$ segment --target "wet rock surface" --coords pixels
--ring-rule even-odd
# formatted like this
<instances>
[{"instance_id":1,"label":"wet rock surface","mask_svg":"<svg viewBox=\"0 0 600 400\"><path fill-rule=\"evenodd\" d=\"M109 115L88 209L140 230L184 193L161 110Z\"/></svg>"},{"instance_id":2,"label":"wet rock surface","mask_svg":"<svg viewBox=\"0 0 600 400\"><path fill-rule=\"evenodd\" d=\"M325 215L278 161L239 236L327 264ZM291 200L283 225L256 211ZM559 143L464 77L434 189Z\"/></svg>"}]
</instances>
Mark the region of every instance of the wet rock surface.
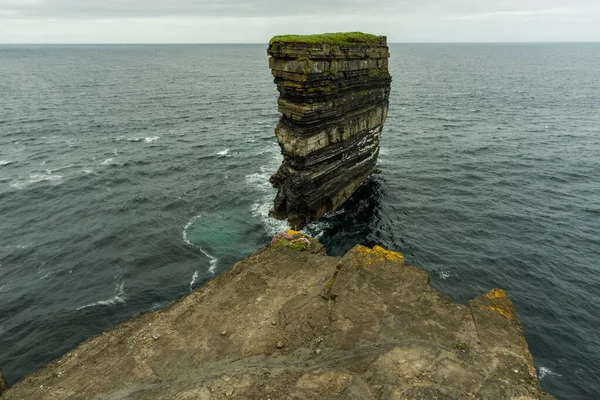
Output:
<instances>
[{"instance_id":1,"label":"wet rock surface","mask_svg":"<svg viewBox=\"0 0 600 400\"><path fill-rule=\"evenodd\" d=\"M1 396L2 400L26 399L412 399L551 399L540 388L531 356L510 299L504 290L495 289L464 305L454 303L450 298L430 287L428 274L406 264L401 254L379 248L355 247L343 257L327 257L321 244L296 232L276 237L273 243L237 263L232 269L162 310L143 314L85 342L61 358L23 379Z\"/></svg>"},{"instance_id":2,"label":"wet rock surface","mask_svg":"<svg viewBox=\"0 0 600 400\"><path fill-rule=\"evenodd\" d=\"M327 41L328 35L313 35L304 37L276 37L271 40L268 50L270 67L279 92L278 107L282 115L275 132L284 157L283 163L270 182L279 190L271 214L279 219L288 219L293 227L299 228L329 212L338 209L345 201L375 169L379 150L379 142L384 122L387 116L391 79L388 70L389 53L385 37L361 34L359 38L338 33L340 41Z\"/></svg>"}]
</instances>

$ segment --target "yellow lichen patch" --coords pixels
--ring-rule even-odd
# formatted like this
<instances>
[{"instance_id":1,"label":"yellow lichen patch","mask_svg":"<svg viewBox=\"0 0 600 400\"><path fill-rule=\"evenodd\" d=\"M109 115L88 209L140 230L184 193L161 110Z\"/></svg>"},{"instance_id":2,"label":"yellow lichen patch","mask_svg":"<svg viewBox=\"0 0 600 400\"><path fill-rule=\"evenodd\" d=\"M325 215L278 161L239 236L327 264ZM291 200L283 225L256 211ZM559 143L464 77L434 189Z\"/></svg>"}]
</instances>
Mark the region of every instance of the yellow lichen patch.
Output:
<instances>
[{"instance_id":1,"label":"yellow lichen patch","mask_svg":"<svg viewBox=\"0 0 600 400\"><path fill-rule=\"evenodd\" d=\"M404 257L401 253L387 250L379 246L374 246L373 251L377 254L382 256L386 259L392 261L401 261L405 258Z\"/></svg>"},{"instance_id":2,"label":"yellow lichen patch","mask_svg":"<svg viewBox=\"0 0 600 400\"><path fill-rule=\"evenodd\" d=\"M484 295L489 301L490 305L483 307L484 309L488 309L503 315L506 319L511 320L515 318L514 308L506 291L501 289L493 289L488 293Z\"/></svg>"},{"instance_id":3,"label":"yellow lichen patch","mask_svg":"<svg viewBox=\"0 0 600 400\"><path fill-rule=\"evenodd\" d=\"M505 290L501 289L494 289L485 295L490 299L496 299L507 298L508 296L507 292Z\"/></svg>"},{"instance_id":4,"label":"yellow lichen patch","mask_svg":"<svg viewBox=\"0 0 600 400\"><path fill-rule=\"evenodd\" d=\"M506 319L511 320L514 318L511 312L501 307L495 306L489 306L488 308L493 311L497 312L504 316Z\"/></svg>"},{"instance_id":5,"label":"yellow lichen patch","mask_svg":"<svg viewBox=\"0 0 600 400\"><path fill-rule=\"evenodd\" d=\"M292 236L297 235L303 234L302 233L301 231L289 230L288 229L287 234Z\"/></svg>"},{"instance_id":6,"label":"yellow lichen patch","mask_svg":"<svg viewBox=\"0 0 600 400\"><path fill-rule=\"evenodd\" d=\"M365 269L369 269L366 267L376 262L392 261L395 262L402 262L404 258L402 254L397 252L389 251L379 246L376 246L372 249L362 246L358 246L356 252L359 253L354 256L356 256L357 266L362 265Z\"/></svg>"}]
</instances>

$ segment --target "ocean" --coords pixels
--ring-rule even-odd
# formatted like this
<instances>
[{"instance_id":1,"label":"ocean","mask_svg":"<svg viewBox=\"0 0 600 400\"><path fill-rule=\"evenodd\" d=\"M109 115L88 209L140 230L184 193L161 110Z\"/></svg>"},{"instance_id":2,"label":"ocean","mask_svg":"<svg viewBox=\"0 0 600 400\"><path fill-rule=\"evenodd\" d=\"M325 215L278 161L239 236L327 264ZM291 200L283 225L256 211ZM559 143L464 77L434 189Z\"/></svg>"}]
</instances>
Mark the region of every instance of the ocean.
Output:
<instances>
[{"instance_id":1,"label":"ocean","mask_svg":"<svg viewBox=\"0 0 600 400\"><path fill-rule=\"evenodd\" d=\"M80 342L142 312L160 309L231 267L233 263L269 242L272 235L288 226L267 216L275 194L267 181L282 160L273 130L277 122L277 92L267 65L266 45L138 45L16 46L0 46L0 364L10 385L76 346ZM390 71L393 77L389 116L384 129L378 173L368 180L341 209L305 229L325 244L329 254L340 255L356 244L378 244L403 252L410 263L430 273L433 285L463 303L497 286L507 290L514 302L544 388L559 399L600 399L600 67L600 44L567 44L390 44Z\"/></svg>"}]
</instances>

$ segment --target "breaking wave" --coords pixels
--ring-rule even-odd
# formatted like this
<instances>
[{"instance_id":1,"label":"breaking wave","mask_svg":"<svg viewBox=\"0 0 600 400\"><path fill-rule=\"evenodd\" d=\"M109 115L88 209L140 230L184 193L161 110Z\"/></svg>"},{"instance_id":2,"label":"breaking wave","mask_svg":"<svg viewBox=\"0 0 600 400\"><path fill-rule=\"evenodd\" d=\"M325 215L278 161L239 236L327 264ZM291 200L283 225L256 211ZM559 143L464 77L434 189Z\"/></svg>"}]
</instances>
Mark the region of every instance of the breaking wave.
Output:
<instances>
[{"instance_id":1,"label":"breaking wave","mask_svg":"<svg viewBox=\"0 0 600 400\"><path fill-rule=\"evenodd\" d=\"M77 308L77 310L80 310L92 307L101 306L112 306L117 304L121 304L125 303L124 292L124 282L120 279L115 286L115 294L112 298L105 300L97 301Z\"/></svg>"}]
</instances>

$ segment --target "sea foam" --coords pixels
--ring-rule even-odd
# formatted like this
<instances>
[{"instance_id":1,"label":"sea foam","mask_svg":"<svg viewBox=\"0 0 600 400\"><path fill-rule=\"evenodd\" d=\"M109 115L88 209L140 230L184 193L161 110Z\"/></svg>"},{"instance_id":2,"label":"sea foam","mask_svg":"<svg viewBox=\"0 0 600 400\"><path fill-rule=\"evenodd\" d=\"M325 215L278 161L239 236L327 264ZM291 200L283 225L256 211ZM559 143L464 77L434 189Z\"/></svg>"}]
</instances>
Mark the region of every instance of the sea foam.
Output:
<instances>
[{"instance_id":1,"label":"sea foam","mask_svg":"<svg viewBox=\"0 0 600 400\"><path fill-rule=\"evenodd\" d=\"M192 279L189 286L190 288L190 292L193 291L193 285L196 283L199 276L199 275L198 271L195 271L192 277Z\"/></svg>"},{"instance_id":2,"label":"sea foam","mask_svg":"<svg viewBox=\"0 0 600 400\"><path fill-rule=\"evenodd\" d=\"M245 179L248 186L259 192L260 196L251 206L251 214L261 222L267 234L272 236L279 232L289 229L289 224L285 221L275 219L268 214L273 205L273 201L277 192L272 186L269 181L270 177L277 169L281 161L281 157L278 145L271 146L267 152L271 154L271 158L268 163L260 167L260 171L246 175Z\"/></svg>"},{"instance_id":3,"label":"sea foam","mask_svg":"<svg viewBox=\"0 0 600 400\"><path fill-rule=\"evenodd\" d=\"M13 188L18 189L22 189L27 186L37 183L42 182L52 182L57 183L64 177L60 175L56 175L49 173L36 173L31 175L26 179L19 179L14 181L9 185Z\"/></svg>"},{"instance_id":4,"label":"sea foam","mask_svg":"<svg viewBox=\"0 0 600 400\"><path fill-rule=\"evenodd\" d=\"M188 235L188 231L192 224L198 219L202 217L202 215L197 215L190 220L184 227L182 234L183 239L185 243L192 247L199 249L201 253L205 255L209 260L209 267L208 272L214 275L216 268L218 264L218 259L214 257L202 249L201 247L194 244L189 240ZM190 283L190 288L192 285Z\"/></svg>"},{"instance_id":5,"label":"sea foam","mask_svg":"<svg viewBox=\"0 0 600 400\"><path fill-rule=\"evenodd\" d=\"M81 310L87 308L99 306L112 306L117 304L121 304L125 303L124 292L124 283L121 279L116 283L115 290L115 294L112 298L105 300L97 301L77 308L77 310Z\"/></svg>"},{"instance_id":6,"label":"sea foam","mask_svg":"<svg viewBox=\"0 0 600 400\"><path fill-rule=\"evenodd\" d=\"M548 377L553 376L563 376L553 371L548 368L544 367L540 367L538 372L539 378L539 380L542 380Z\"/></svg>"}]
</instances>

